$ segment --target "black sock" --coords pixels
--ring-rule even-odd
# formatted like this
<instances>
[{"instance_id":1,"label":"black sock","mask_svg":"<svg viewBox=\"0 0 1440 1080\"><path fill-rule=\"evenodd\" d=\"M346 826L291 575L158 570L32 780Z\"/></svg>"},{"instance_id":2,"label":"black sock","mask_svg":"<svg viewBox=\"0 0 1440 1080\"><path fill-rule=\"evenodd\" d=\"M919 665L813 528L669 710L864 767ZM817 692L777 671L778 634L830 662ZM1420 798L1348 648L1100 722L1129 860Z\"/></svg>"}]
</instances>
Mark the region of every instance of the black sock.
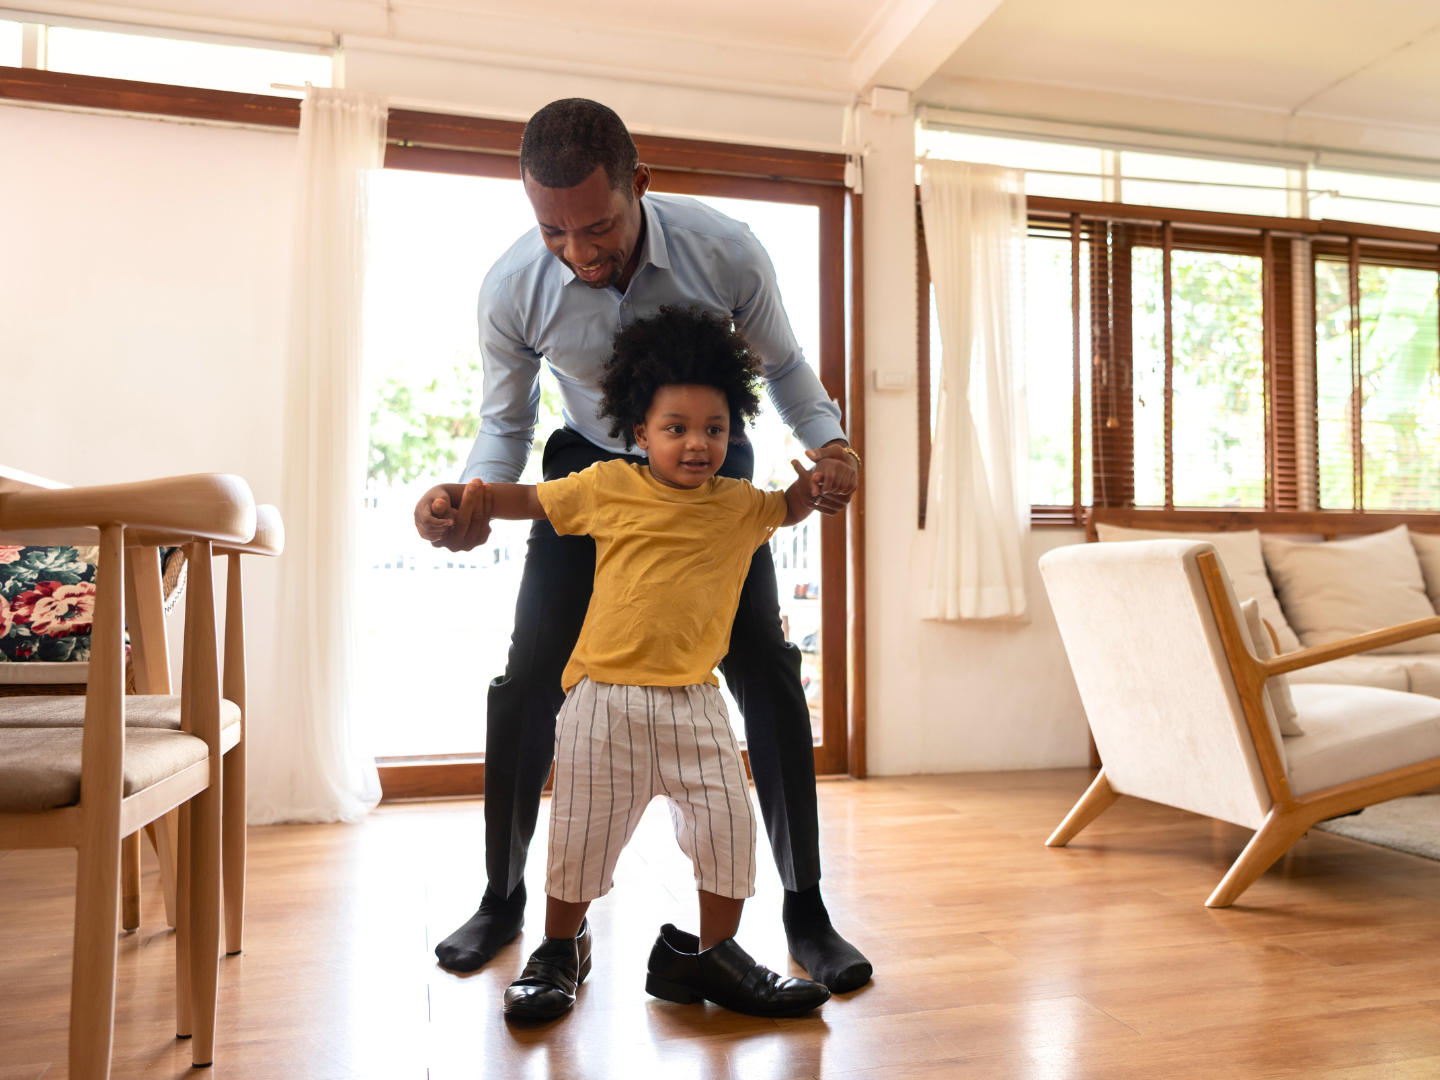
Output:
<instances>
[{"instance_id":1,"label":"black sock","mask_svg":"<svg viewBox=\"0 0 1440 1080\"><path fill-rule=\"evenodd\" d=\"M436 946L435 954L443 967L456 972L476 971L492 958L498 950L518 936L523 925L526 892L523 880L507 898L500 898L488 885L476 914Z\"/></svg>"},{"instance_id":2,"label":"black sock","mask_svg":"<svg viewBox=\"0 0 1440 1080\"><path fill-rule=\"evenodd\" d=\"M791 954L806 970L812 979L821 983L835 993L844 993L857 989L870 980L873 967L858 950L836 932L832 925L817 884L801 892L785 891L783 917Z\"/></svg>"}]
</instances>

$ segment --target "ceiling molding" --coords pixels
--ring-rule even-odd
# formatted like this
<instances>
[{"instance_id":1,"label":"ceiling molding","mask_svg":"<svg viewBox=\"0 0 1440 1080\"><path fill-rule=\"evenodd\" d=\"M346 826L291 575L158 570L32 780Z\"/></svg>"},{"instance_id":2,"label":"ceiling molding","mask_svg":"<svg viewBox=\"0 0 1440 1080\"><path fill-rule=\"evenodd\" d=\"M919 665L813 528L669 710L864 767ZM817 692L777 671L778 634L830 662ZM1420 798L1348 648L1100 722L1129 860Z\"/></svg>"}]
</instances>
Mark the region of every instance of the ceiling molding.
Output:
<instances>
[{"instance_id":1,"label":"ceiling molding","mask_svg":"<svg viewBox=\"0 0 1440 1080\"><path fill-rule=\"evenodd\" d=\"M915 91L933 75L1000 4L1000 0L900 0L885 12L884 17L871 25L853 48L850 83L858 92L879 85Z\"/></svg>"},{"instance_id":2,"label":"ceiling molding","mask_svg":"<svg viewBox=\"0 0 1440 1080\"><path fill-rule=\"evenodd\" d=\"M731 74L708 74L692 65L689 69L660 69L629 64L601 64L555 56L534 56L515 51L495 51L346 34L342 38L342 48L416 58L444 60L485 67L518 69L605 78L644 84L673 86L838 105L849 104L853 96L847 89L815 87L745 78ZM753 70L774 72L774 58L758 57Z\"/></svg>"}]
</instances>

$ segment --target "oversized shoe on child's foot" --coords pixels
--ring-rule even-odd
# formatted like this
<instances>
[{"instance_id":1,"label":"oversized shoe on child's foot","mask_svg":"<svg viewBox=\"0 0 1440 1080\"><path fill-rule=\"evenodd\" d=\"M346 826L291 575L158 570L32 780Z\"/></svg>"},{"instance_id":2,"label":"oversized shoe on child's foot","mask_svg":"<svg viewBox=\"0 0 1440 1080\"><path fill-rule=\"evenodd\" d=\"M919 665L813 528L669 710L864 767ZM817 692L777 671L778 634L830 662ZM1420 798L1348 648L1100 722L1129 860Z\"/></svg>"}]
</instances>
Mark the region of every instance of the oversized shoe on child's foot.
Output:
<instances>
[{"instance_id":1,"label":"oversized shoe on child's foot","mask_svg":"<svg viewBox=\"0 0 1440 1080\"><path fill-rule=\"evenodd\" d=\"M781 976L756 962L731 938L701 952L698 938L665 923L650 955L646 988L652 996L684 1004L707 1000L733 1011L763 1017L793 1017L812 1011L831 998L828 988L808 980Z\"/></svg>"},{"instance_id":2,"label":"oversized shoe on child's foot","mask_svg":"<svg viewBox=\"0 0 1440 1080\"><path fill-rule=\"evenodd\" d=\"M546 938L530 957L519 979L506 988L503 1000L504 1013L507 1017L521 1019L554 1019L569 1010L574 1004L578 987L591 970L591 951L592 939L586 919L575 938L567 939Z\"/></svg>"}]
</instances>

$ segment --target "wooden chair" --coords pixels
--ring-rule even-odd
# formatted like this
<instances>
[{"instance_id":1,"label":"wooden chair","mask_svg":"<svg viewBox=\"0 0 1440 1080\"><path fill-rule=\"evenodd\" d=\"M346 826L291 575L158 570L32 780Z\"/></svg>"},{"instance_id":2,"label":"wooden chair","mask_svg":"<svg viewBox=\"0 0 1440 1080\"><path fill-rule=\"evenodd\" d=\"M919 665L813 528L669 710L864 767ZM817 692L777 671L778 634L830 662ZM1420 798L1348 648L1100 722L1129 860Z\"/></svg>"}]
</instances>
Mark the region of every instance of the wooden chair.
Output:
<instances>
[{"instance_id":1,"label":"wooden chair","mask_svg":"<svg viewBox=\"0 0 1440 1080\"><path fill-rule=\"evenodd\" d=\"M9 488L0 495L0 532L23 534L25 543L74 543L77 529L92 544L98 530L99 549L90 668L82 726L0 726L0 848L76 847L78 851L69 1056L71 1077L95 1080L108 1076L112 1048L122 839L180 807L177 916L177 1018L180 1035L193 1034L192 1053L196 1066L213 1062L220 921L222 754L232 736L223 730L210 544L244 544L255 534L255 510L248 487L237 477L202 475L131 484L55 490ZM194 566L185 632L186 661L180 730L127 728L124 686L124 569L126 548L187 542Z\"/></svg>"},{"instance_id":2,"label":"wooden chair","mask_svg":"<svg viewBox=\"0 0 1440 1080\"><path fill-rule=\"evenodd\" d=\"M1104 767L1046 844L1064 846L1124 793L1256 829L1254 836L1206 902L1209 907L1228 907L1305 832L1319 821L1440 784L1440 699L1362 686L1294 685L1292 691L1303 735L1282 737L1264 690L1267 678L1440 631L1440 618L1429 618L1264 660L1258 659L1225 571L1210 544L1180 539L1063 547L1041 557L1040 568Z\"/></svg>"}]
</instances>

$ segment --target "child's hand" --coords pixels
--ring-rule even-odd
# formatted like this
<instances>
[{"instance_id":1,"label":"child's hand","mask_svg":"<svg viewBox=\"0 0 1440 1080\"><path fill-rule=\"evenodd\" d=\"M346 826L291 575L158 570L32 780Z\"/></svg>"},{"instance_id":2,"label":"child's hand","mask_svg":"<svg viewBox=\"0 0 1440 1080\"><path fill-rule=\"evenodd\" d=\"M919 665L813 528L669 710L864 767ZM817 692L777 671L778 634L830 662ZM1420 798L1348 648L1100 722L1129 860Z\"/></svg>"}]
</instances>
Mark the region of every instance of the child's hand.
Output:
<instances>
[{"instance_id":1,"label":"child's hand","mask_svg":"<svg viewBox=\"0 0 1440 1080\"><path fill-rule=\"evenodd\" d=\"M487 541L490 531L492 497L488 486L476 478L462 488L458 485L439 485L426 492L415 507L414 518L419 535L435 546L458 552L470 550ZM458 493L459 505L454 505Z\"/></svg>"}]
</instances>

